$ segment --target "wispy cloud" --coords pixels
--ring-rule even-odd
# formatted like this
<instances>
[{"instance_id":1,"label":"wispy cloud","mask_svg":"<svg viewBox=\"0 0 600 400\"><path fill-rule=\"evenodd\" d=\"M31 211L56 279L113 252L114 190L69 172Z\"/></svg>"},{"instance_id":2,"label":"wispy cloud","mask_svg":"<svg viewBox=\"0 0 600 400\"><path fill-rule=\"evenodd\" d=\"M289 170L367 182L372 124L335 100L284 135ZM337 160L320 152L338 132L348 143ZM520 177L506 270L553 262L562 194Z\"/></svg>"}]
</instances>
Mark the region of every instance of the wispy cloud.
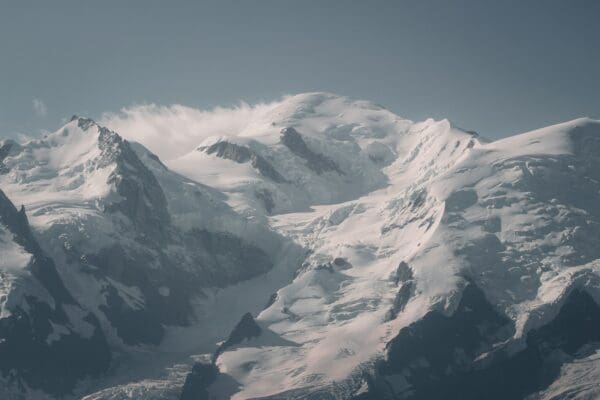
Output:
<instances>
[{"instance_id":1,"label":"wispy cloud","mask_svg":"<svg viewBox=\"0 0 600 400\"><path fill-rule=\"evenodd\" d=\"M132 106L124 109L117 113L105 113L99 122L122 135L127 139L137 141L143 144L164 160L168 161L191 151L207 137L214 136L228 136L237 134L246 128L249 123L275 107L279 102L266 104L262 103L251 105L244 103L228 108L217 107L211 110L201 110L181 105L161 106L153 104Z\"/></svg>"},{"instance_id":2,"label":"wispy cloud","mask_svg":"<svg viewBox=\"0 0 600 400\"><path fill-rule=\"evenodd\" d=\"M36 116L42 117L46 116L48 111L46 104L41 100L35 97L32 101L33 109Z\"/></svg>"}]
</instances>

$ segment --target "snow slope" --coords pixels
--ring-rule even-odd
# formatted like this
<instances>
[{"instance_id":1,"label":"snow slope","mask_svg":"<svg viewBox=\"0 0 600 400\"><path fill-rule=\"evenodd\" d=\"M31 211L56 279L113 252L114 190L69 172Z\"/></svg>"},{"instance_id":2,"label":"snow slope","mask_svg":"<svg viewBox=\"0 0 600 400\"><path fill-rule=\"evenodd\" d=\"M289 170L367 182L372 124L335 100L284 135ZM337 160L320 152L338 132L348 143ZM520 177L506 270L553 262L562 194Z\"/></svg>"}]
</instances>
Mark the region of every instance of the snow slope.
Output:
<instances>
[{"instance_id":1,"label":"snow slope","mask_svg":"<svg viewBox=\"0 0 600 400\"><path fill-rule=\"evenodd\" d=\"M570 291L582 285L597 299L597 258L594 243L597 238L597 160L594 152L598 125L596 121L582 119L490 143L451 126L447 121L411 123L376 105L319 93L290 97L263 110L237 132L199 138L200 146L190 153L165 162L186 176L224 190L234 208L254 215L275 214L268 221L272 227L311 251L293 282L279 290L271 305L257 315L257 321L277 338L272 346L262 338L221 354L216 362L227 378L243 388L233 398L260 397L300 389L313 390L346 381L347 396L363 384L352 379L385 353L387 344L402 329L435 310L451 316L457 306L467 281L484 290L486 298L515 326L503 345L513 352L522 347L527 333L551 320ZM344 174L333 168L325 172L308 167L306 153L286 146L285 134L291 128L300 135L310 151L331 160ZM365 178L352 176L353 189L344 186L344 177L355 163ZM266 210L257 191L269 192L274 206ZM265 159L277 174L267 174L259 161Z\"/></svg>"},{"instance_id":2,"label":"snow slope","mask_svg":"<svg viewBox=\"0 0 600 400\"><path fill-rule=\"evenodd\" d=\"M248 121L235 131L213 135L211 131L198 134L197 145L180 156L165 161L170 168L194 180L227 192L230 196L229 203L239 210L249 212L248 208L262 208L271 213L305 210L313 204L334 203L351 199L385 185L387 180L380 167L389 163L396 157L395 149L402 149L403 134L412 123L372 103L356 101L326 93L309 93L290 97L262 108ZM136 135L121 120L106 123L123 127L127 135Z\"/></svg>"},{"instance_id":3,"label":"snow slope","mask_svg":"<svg viewBox=\"0 0 600 400\"><path fill-rule=\"evenodd\" d=\"M598 301L600 292L597 242L599 238L599 163L600 123L582 119L487 144L453 129L446 123L426 123L409 131L418 135L411 149L385 169L390 185L353 201L331 206L317 206L313 212L272 217L272 224L312 250L303 270L291 284L279 290L273 304L258 315L257 320L270 330L295 345L248 344L222 354L217 362L221 370L243 386L233 398L254 398L305 388L311 389L348 381L347 396L361 386L350 379L384 351L388 342L402 329L434 310L450 316L456 307L466 282L471 282L483 290L487 299L514 324L514 333L502 343L513 351L521 347L528 332L545 324L556 314L567 295L575 288L583 288Z\"/></svg>"},{"instance_id":4,"label":"snow slope","mask_svg":"<svg viewBox=\"0 0 600 400\"><path fill-rule=\"evenodd\" d=\"M0 372L0 396L11 399L20 396L38 396L46 399L44 392L63 395L70 391L64 389L89 376L96 377L108 369L111 357L109 349L96 317L83 308L64 285L57 272L54 262L43 252L32 233L24 209L17 210L0 189Z\"/></svg>"},{"instance_id":5,"label":"snow slope","mask_svg":"<svg viewBox=\"0 0 600 400\"><path fill-rule=\"evenodd\" d=\"M87 119L75 117L67 125L43 138L21 143L6 141L2 143L0 185L10 198L23 206L44 252L53 259L61 281L83 307L98 318L115 353L146 352L145 346L157 346L164 338L169 326L189 325L196 317L192 305L207 299L211 291L263 274L271 269L284 239L267 227L237 214L225 203L223 194L171 171L153 154L140 145L123 140L118 134ZM12 283L27 261L27 257L6 233L3 237L3 284L7 302L14 302L21 289ZM3 307L3 315L9 313L10 307ZM52 298L45 298L44 303L52 304Z\"/></svg>"},{"instance_id":6,"label":"snow slope","mask_svg":"<svg viewBox=\"0 0 600 400\"><path fill-rule=\"evenodd\" d=\"M105 116L103 123L120 134L78 117L56 133L27 143L4 142L0 149L0 186L16 204L24 204L38 238L57 263L57 270L72 294L99 318L111 344L125 359L103 379L90 383L89 399L178 398L183 373L195 359L213 359L220 372L213 383L201 383L212 398L350 399L427 398L428 391L462 387L472 392L454 393L456 398L475 396L478 390L492 390L507 398L552 398L563 390L593 394L594 356L600 337L600 320L595 320L600 294L600 122L583 118L490 143L445 121L411 122L379 106L326 93L310 93L287 97L273 103L203 112L176 106L169 108L150 106ZM507 394L493 384L500 381L494 367L524 359L533 376L527 385L515 382L516 392ZM245 313L252 312L261 331L214 350ZM9 267L18 271L26 256L6 238L4 252L15 255ZM488 374L488 389L455 382L485 382L475 373ZM440 342L451 348L448 356L432 353ZM590 329L555 328L566 320L573 327L588 323ZM537 381L537 371L555 371ZM454 337L438 338L436 332L447 332ZM473 340L460 343L460 333Z\"/></svg>"}]
</instances>

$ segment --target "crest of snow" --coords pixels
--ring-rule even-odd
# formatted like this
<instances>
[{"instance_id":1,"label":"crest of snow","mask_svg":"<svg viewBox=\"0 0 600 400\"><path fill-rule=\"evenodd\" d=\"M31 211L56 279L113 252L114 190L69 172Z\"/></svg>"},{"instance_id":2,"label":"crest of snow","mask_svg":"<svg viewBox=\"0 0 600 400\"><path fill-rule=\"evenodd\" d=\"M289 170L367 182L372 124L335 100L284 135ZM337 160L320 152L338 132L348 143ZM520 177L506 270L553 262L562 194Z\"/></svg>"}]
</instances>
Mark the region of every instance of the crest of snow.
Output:
<instances>
[{"instance_id":1,"label":"crest of snow","mask_svg":"<svg viewBox=\"0 0 600 400\"><path fill-rule=\"evenodd\" d=\"M107 184L108 178L114 169L112 165L104 165L101 161L101 151L98 146L99 128L95 125L80 127L77 120L73 120L62 128L41 139L31 140L21 145L19 151L9 154L3 162L9 170L8 174L0 175L0 183L3 189L16 205L24 204L27 209L32 223L42 228L49 225L47 218L57 219L61 216L68 217L73 211L78 212L81 208L96 209L99 200L116 196L111 185Z\"/></svg>"},{"instance_id":2,"label":"crest of snow","mask_svg":"<svg viewBox=\"0 0 600 400\"><path fill-rule=\"evenodd\" d=\"M312 134L326 132L329 136L342 140L355 136L369 136L373 138L386 135L396 124L406 126L408 122L379 106L365 101L352 100L344 97L326 93L308 93L291 96L286 96L275 102L252 105L245 103L229 108L218 107L212 110L201 110L179 105L166 106L150 105L142 105L123 109L118 113L106 113L99 122L122 135L129 140L140 142L166 162L180 157L190 152L200 145L227 138L252 139L268 144L278 141L280 129L290 126L302 128L303 133Z\"/></svg>"},{"instance_id":3,"label":"crest of snow","mask_svg":"<svg viewBox=\"0 0 600 400\"><path fill-rule=\"evenodd\" d=\"M277 102L252 106L243 104L236 108L202 111L180 106L160 107L155 105L134 107L117 114L106 114L101 122L131 140L139 142L161 157L168 167L195 181L217 188L229 194L228 203L239 211L261 208L257 193L271 198L275 212L282 212L306 209L312 204L345 201L385 185L387 179L380 169L408 150L411 139L406 134L412 123L375 104L326 93L309 93L292 96L288 96ZM255 154L267 162L286 181L277 183L262 175L249 162L239 163L202 151L208 146L223 141L247 147ZM302 159L281 143L282 129L295 128L310 150L335 166L339 170L319 173L311 169L311 160Z\"/></svg>"}]
</instances>

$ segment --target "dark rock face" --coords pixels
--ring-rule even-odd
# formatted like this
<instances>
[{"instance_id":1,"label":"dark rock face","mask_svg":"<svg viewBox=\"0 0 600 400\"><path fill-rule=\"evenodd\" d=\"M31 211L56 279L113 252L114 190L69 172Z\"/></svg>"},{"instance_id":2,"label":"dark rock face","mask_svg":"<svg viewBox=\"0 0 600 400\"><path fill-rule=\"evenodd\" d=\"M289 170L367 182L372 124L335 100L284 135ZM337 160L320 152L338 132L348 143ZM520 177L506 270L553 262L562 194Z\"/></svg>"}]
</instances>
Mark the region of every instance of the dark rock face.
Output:
<instances>
[{"instance_id":1,"label":"dark rock face","mask_svg":"<svg viewBox=\"0 0 600 400\"><path fill-rule=\"evenodd\" d=\"M336 267L344 269L351 268L352 266L347 260L343 258L338 257L333 260L333 263Z\"/></svg>"},{"instance_id":2,"label":"dark rock face","mask_svg":"<svg viewBox=\"0 0 600 400\"><path fill-rule=\"evenodd\" d=\"M195 363L191 371L187 376L180 396L180 400L209 400L209 395L207 389L217 378L219 374L219 370L214 364L200 363Z\"/></svg>"},{"instance_id":3,"label":"dark rock face","mask_svg":"<svg viewBox=\"0 0 600 400\"><path fill-rule=\"evenodd\" d=\"M391 279L399 288L391 308L388 312L387 317L388 320L392 320L396 318L399 313L403 311L406 305L415 292L415 286L413 274L411 269L406 262L402 261L392 275Z\"/></svg>"},{"instance_id":4,"label":"dark rock face","mask_svg":"<svg viewBox=\"0 0 600 400\"><path fill-rule=\"evenodd\" d=\"M267 254L258 248L229 233L200 230L192 230L182 237L175 235L165 239L165 243L173 243L189 249L188 255L196 262L197 270L180 269L176 261L163 254L159 245L154 252L139 252L116 245L102 249L98 254L86 254L87 261L97 268L90 271L102 280L107 277L130 287L135 287L143 297L143 304L136 308L132 308L121 298L116 287L109 285L103 290L107 306L102 305L100 309L115 328L120 338L128 345L147 344L159 344L164 335L164 325L186 326L192 313L190 299L198 292L198 288L205 286L224 286L252 278L271 269L272 262ZM161 268L149 268L157 254L160 260ZM166 297L160 294L160 287L173 288Z\"/></svg>"},{"instance_id":5,"label":"dark rock face","mask_svg":"<svg viewBox=\"0 0 600 400\"><path fill-rule=\"evenodd\" d=\"M4 164L4 160L11 152L15 147L20 147L17 143L12 140L4 140L0 145L0 174L5 174L9 172L9 171L8 167Z\"/></svg>"},{"instance_id":6,"label":"dark rock face","mask_svg":"<svg viewBox=\"0 0 600 400\"><path fill-rule=\"evenodd\" d=\"M206 286L224 286L252 278L271 269L272 262L267 254L260 249L229 233L200 230L193 230L183 235L174 232L160 245L147 244L152 251L140 251L117 244L103 248L97 254L84 254L85 261L95 268L89 268L89 272L101 281L109 280L101 294L106 298L106 305L100 306L100 310L115 328L119 337L128 345L149 344L159 344L164 335L164 325L186 326L192 313L190 299L198 292L198 288ZM186 253L194 262L196 268L192 270L178 267L177 260L162 252L162 247L166 244L170 244L188 249ZM139 291L144 303L134 308L120 296L118 288L111 281L115 281ZM161 288L178 288L165 295L160 293ZM160 268L150 268L159 258ZM78 261L82 256L77 253L72 258Z\"/></svg>"},{"instance_id":7,"label":"dark rock face","mask_svg":"<svg viewBox=\"0 0 600 400\"><path fill-rule=\"evenodd\" d=\"M214 154L221 158L228 159L240 164L250 162L253 168L257 170L260 174L277 183L284 183L288 181L263 157L250 149L248 147L224 141L221 141L210 146L204 149L207 154Z\"/></svg>"},{"instance_id":8,"label":"dark rock face","mask_svg":"<svg viewBox=\"0 0 600 400\"><path fill-rule=\"evenodd\" d=\"M271 194L268 190L264 189L257 189L255 192L255 196L260 200L261 200L267 213L271 214L273 210L275 207L275 202Z\"/></svg>"},{"instance_id":9,"label":"dark rock face","mask_svg":"<svg viewBox=\"0 0 600 400\"><path fill-rule=\"evenodd\" d=\"M127 306L123 299L119 296L116 290L113 286L109 286L106 290L106 306L100 306L101 311L103 311L113 327L116 329L118 336L122 339L125 344L131 345L144 344L144 343L158 345L164 336L164 329L161 322L162 318L150 308L133 309Z\"/></svg>"},{"instance_id":10,"label":"dark rock face","mask_svg":"<svg viewBox=\"0 0 600 400\"><path fill-rule=\"evenodd\" d=\"M415 284L411 280L406 282L402 283L394 299L392 307L388 313L388 320L392 320L396 318L404 309L406 305L410 299L414 294L415 290Z\"/></svg>"},{"instance_id":11,"label":"dark rock face","mask_svg":"<svg viewBox=\"0 0 600 400\"><path fill-rule=\"evenodd\" d=\"M225 350L245 341L259 336L262 331L260 327L256 322L250 313L246 313L234 328L227 339L215 352L214 359L215 359Z\"/></svg>"},{"instance_id":12,"label":"dark rock face","mask_svg":"<svg viewBox=\"0 0 600 400\"><path fill-rule=\"evenodd\" d=\"M115 328L118 335L127 345L148 344L159 344L164 335L164 325L186 325L191 314L191 306L189 302L189 293L198 288L198 277L194 276L189 272L181 270L165 262L166 269L155 269L148 267L153 261L153 253L141 252L126 249L118 244L104 248L96 254L87 254L85 258L89 264L97 268L89 270L98 280L102 281L108 278L130 287L135 287L143 297L143 303L136 308L132 308L121 297L116 287L112 284L107 284L101 294L106 298L106 305L100 306L100 310ZM159 287L175 288L179 289L170 291L168 296L162 296L159 291Z\"/></svg>"},{"instance_id":13,"label":"dark rock face","mask_svg":"<svg viewBox=\"0 0 600 400\"><path fill-rule=\"evenodd\" d=\"M252 152L246 147L224 141L222 141L205 148L206 154L214 154L221 158L228 159L234 161L238 163L245 163L251 160Z\"/></svg>"},{"instance_id":14,"label":"dark rock face","mask_svg":"<svg viewBox=\"0 0 600 400\"><path fill-rule=\"evenodd\" d=\"M345 175L338 166L334 161L321 154L315 152L310 149L300 134L293 127L289 127L282 130L281 142L294 154L306 160L306 166L318 174L333 171L341 175Z\"/></svg>"},{"instance_id":15,"label":"dark rock face","mask_svg":"<svg viewBox=\"0 0 600 400\"><path fill-rule=\"evenodd\" d=\"M395 272L392 277L393 281L394 281L395 285L400 285L405 282L413 280L413 274L411 269L406 262L402 261L399 264Z\"/></svg>"},{"instance_id":16,"label":"dark rock face","mask_svg":"<svg viewBox=\"0 0 600 400\"><path fill-rule=\"evenodd\" d=\"M190 248L197 247L203 250L202 265L208 267L203 270L203 277L210 285L223 286L252 278L270 270L273 265L268 255L258 247L254 246L231 234L224 232L211 232L204 230L192 230L186 238L187 244Z\"/></svg>"},{"instance_id":17,"label":"dark rock face","mask_svg":"<svg viewBox=\"0 0 600 400\"><path fill-rule=\"evenodd\" d=\"M455 399L518 400L546 387L557 377L562 364L578 356L578 351L587 344L600 340L600 308L588 294L580 291L572 291L558 314L552 322L527 334L526 349L510 356L501 347L496 351L491 346L512 335L512 325L506 318L499 315L487 301L480 290L470 283L465 289L457 311L450 318L434 311L429 313L423 319L404 329L388 344L386 360L379 362L374 375L367 378L369 392L356 397L363 400L370 399Z\"/></svg>"},{"instance_id":18,"label":"dark rock face","mask_svg":"<svg viewBox=\"0 0 600 400\"><path fill-rule=\"evenodd\" d=\"M119 135L103 127L97 127L100 131L98 146L102 152L101 164L116 163L116 168L109 178L109 183L115 184L118 194L122 196L123 200L108 206L107 211L112 212L119 211L130 219L139 231L143 232L151 238L158 240L164 239L170 223L170 215L167 209L167 200L156 178L148 168L140 160L127 141L122 139Z\"/></svg>"},{"instance_id":19,"label":"dark rock face","mask_svg":"<svg viewBox=\"0 0 600 400\"><path fill-rule=\"evenodd\" d=\"M251 165L257 170L264 176L268 178L277 183L288 183L288 181L263 157L257 154L253 153L251 157Z\"/></svg>"},{"instance_id":20,"label":"dark rock face","mask_svg":"<svg viewBox=\"0 0 600 400\"><path fill-rule=\"evenodd\" d=\"M111 358L107 343L96 318L90 313L83 320L93 327L93 335L89 337L82 337L72 332L49 344L46 339L52 332L52 324L65 325L70 322L62 310L52 310L46 303L37 302L34 298L27 298L30 310L16 309L10 317L0 320L0 336L2 340L0 347L0 369L4 375L17 382L21 379L31 387L53 394L62 395L69 393L75 386L78 381L88 376L97 376L108 369Z\"/></svg>"},{"instance_id":21,"label":"dark rock face","mask_svg":"<svg viewBox=\"0 0 600 400\"><path fill-rule=\"evenodd\" d=\"M0 190L0 223L12 233L15 241L31 254L31 260L26 268L31 272L31 277L23 277L20 285L24 287L27 294L27 287L42 287L49 295L54 304L48 304L31 295L24 294L24 301L10 309L11 315L0 320L0 371L13 382L25 381L30 387L59 395L69 393L79 380L89 375L95 376L103 372L109 367L111 356L105 337L95 316L82 309L66 288L56 270L53 260L45 255L36 241L31 231L23 207L19 212ZM83 336L71 328L78 324L87 324L88 335ZM64 332L51 340L49 338L58 326L64 327Z\"/></svg>"}]
</instances>

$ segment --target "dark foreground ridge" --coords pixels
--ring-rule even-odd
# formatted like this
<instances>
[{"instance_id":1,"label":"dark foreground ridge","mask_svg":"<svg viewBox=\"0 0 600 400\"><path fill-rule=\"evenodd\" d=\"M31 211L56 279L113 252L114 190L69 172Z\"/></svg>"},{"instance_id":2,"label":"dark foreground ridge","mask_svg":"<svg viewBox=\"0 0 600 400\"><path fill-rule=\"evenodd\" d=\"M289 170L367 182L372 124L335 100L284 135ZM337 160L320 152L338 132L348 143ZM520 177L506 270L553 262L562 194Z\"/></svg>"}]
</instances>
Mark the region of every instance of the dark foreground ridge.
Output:
<instances>
[{"instance_id":1,"label":"dark foreground ridge","mask_svg":"<svg viewBox=\"0 0 600 400\"><path fill-rule=\"evenodd\" d=\"M0 371L9 384L20 386L24 383L33 388L57 395L64 395L70 393L78 381L88 376L97 376L108 369L111 359L110 350L97 318L93 314L86 311L75 301L64 285L57 272L53 260L45 255L32 234L24 209L18 211L1 190L0 193L0 224L11 232L16 242L32 255L26 268L32 275L22 277L19 283L24 293L22 300L17 302L10 310L11 315L0 320ZM45 302L33 294L40 285L51 298L51 302ZM84 324L87 326L87 334L83 335L73 327ZM51 336L57 329L61 329L62 334Z\"/></svg>"},{"instance_id":2,"label":"dark foreground ridge","mask_svg":"<svg viewBox=\"0 0 600 400\"><path fill-rule=\"evenodd\" d=\"M530 331L526 340L526 348L511 356L502 350L493 351L493 346L512 334L513 327L506 318L498 314L476 286L469 284L465 289L457 311L448 317L434 310L421 320L403 329L388 345L386 359L377 365L375 374L367 378L368 392L358 396L354 400L399 399L424 400L519 400L550 385L557 378L562 364L587 355L592 349L588 346L600 340L600 308L586 292L575 290L569 295L557 316L548 324L538 329Z\"/></svg>"}]
</instances>

